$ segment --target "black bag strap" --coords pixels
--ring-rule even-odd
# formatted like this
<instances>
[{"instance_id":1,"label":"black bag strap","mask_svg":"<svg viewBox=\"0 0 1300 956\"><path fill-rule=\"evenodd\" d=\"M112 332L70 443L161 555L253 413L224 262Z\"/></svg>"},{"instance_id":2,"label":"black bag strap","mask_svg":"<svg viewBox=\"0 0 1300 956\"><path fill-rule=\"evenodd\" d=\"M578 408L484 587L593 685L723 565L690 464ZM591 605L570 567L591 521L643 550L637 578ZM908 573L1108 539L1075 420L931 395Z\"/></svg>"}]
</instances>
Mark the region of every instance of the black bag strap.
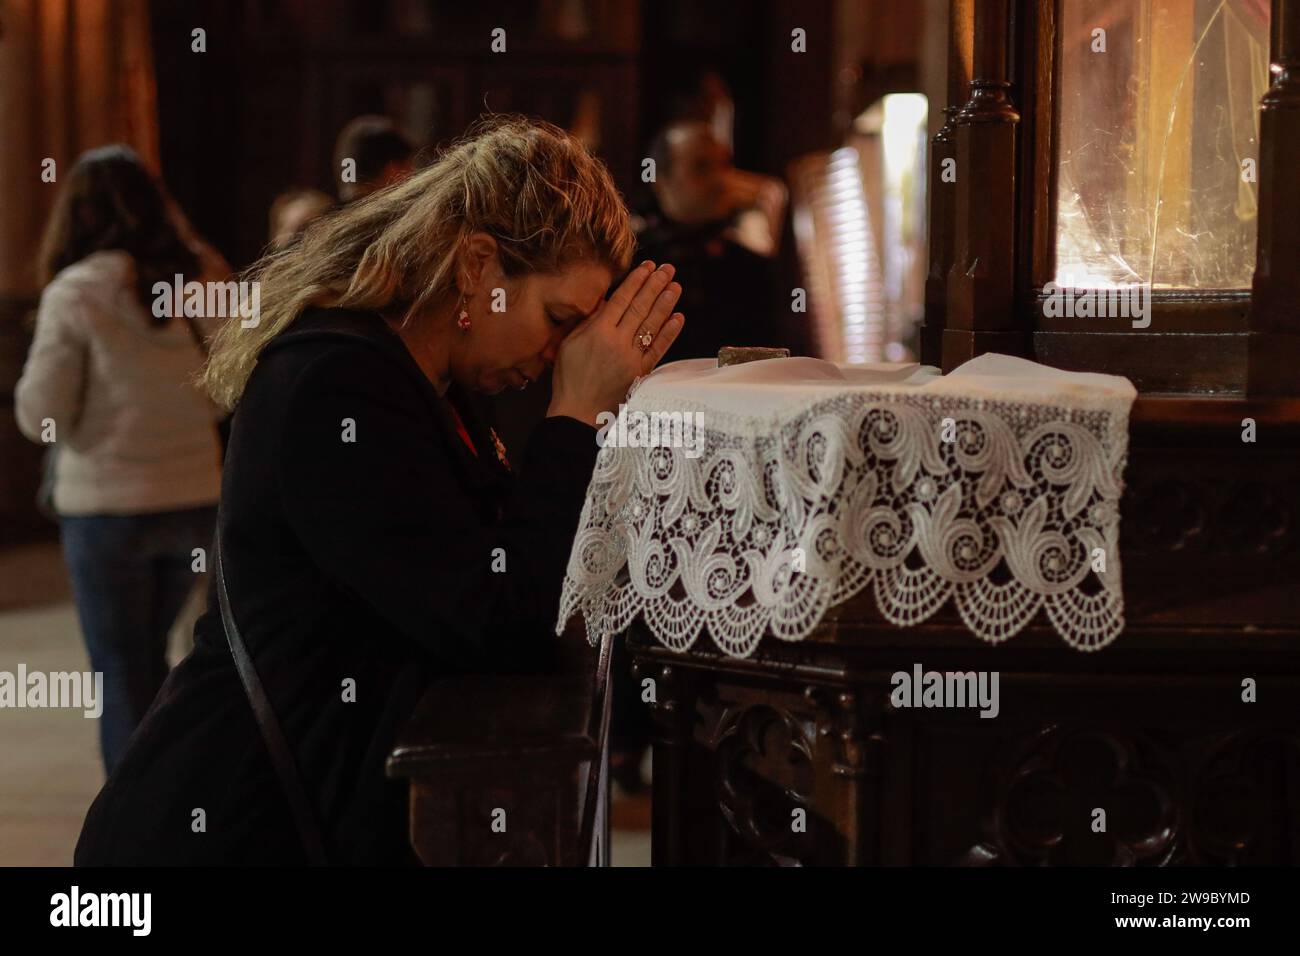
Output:
<instances>
[{"instance_id":1,"label":"black bag strap","mask_svg":"<svg viewBox=\"0 0 1300 956\"><path fill-rule=\"evenodd\" d=\"M301 842L312 866L328 866L322 835L285 736L235 622L227 588L222 561L220 523L218 519L214 548L216 580L221 615L224 629L238 673L260 729L285 796L288 801Z\"/></svg>"}]
</instances>

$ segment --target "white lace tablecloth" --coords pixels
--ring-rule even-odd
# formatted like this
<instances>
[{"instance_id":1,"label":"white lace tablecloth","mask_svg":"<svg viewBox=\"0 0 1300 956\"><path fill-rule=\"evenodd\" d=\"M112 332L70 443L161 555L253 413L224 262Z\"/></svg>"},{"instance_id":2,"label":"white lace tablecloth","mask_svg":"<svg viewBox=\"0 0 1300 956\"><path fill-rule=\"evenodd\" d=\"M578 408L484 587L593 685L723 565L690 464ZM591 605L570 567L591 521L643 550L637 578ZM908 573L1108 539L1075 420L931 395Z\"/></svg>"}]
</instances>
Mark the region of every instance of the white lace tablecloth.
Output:
<instances>
[{"instance_id":1,"label":"white lace tablecloth","mask_svg":"<svg viewBox=\"0 0 1300 956\"><path fill-rule=\"evenodd\" d=\"M1102 648L1123 630L1118 506L1127 451L1127 423L1135 391L1126 378L1063 371L992 353L975 359L946 375L922 365L839 366L811 358L774 359L718 369L712 359L672 362L639 382L628 399L623 426L613 428L598 456L563 584L557 633L580 610L591 641L626 629L638 614L663 644L680 652L693 646L703 630L728 655L749 656L764 635L795 642L813 631L828 608L870 586L881 615L898 626L918 625L951 599L972 634L994 643L1014 636L1042 609L1060 637L1081 651ZM655 435L636 431L655 414L659 446L645 447ZM701 436L678 430L672 414L703 427Z\"/></svg>"}]
</instances>

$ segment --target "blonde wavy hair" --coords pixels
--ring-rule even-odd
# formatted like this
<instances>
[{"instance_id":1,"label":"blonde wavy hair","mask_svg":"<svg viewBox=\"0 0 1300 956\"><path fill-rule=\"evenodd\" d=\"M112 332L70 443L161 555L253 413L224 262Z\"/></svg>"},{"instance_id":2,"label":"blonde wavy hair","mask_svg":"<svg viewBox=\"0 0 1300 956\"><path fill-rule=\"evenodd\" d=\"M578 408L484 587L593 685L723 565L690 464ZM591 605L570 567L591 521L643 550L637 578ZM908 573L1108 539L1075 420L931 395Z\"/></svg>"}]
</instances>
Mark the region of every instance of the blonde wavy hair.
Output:
<instances>
[{"instance_id":1,"label":"blonde wavy hair","mask_svg":"<svg viewBox=\"0 0 1300 956\"><path fill-rule=\"evenodd\" d=\"M238 321L225 322L214 338L202 382L215 401L229 410L236 404L263 348L306 308L316 304L413 316L455 289L458 255L465 241L475 232L485 232L497 240L502 270L511 277L529 273L557 274L572 263L589 261L607 266L615 276L628 268L635 244L625 205L603 163L591 155L577 138L556 126L515 116L498 116L479 121L460 140L440 152L432 163L399 183L313 222L291 247L266 255L240 278L260 283L260 323L243 329Z\"/></svg>"}]
</instances>

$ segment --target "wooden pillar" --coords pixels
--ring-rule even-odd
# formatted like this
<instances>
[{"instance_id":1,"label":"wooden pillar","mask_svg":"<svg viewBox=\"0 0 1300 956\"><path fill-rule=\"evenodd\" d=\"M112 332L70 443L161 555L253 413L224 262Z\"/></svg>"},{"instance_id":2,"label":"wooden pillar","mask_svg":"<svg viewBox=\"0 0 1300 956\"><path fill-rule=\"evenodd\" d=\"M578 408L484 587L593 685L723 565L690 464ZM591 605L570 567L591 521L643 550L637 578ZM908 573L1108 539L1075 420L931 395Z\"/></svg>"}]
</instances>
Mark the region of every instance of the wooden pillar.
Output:
<instances>
[{"instance_id":1,"label":"wooden pillar","mask_svg":"<svg viewBox=\"0 0 1300 956\"><path fill-rule=\"evenodd\" d=\"M924 319L920 334L920 357L923 364L942 365L942 347L947 297L947 277L951 267L954 230L953 190L956 183L945 182L944 171L955 163L955 150L952 136L953 118L958 110L956 106L944 106L944 124L931 140L928 170L929 220L928 224L929 266L925 283Z\"/></svg>"},{"instance_id":2,"label":"wooden pillar","mask_svg":"<svg viewBox=\"0 0 1300 956\"><path fill-rule=\"evenodd\" d=\"M670 664L657 665L650 659L637 657L634 649L632 673L637 684L647 677L655 681L655 700L651 703L653 760L652 793L652 867L673 866L685 864L690 857L686 842L690 820L686 820L687 766L691 744L695 703L689 683L681 669Z\"/></svg>"},{"instance_id":3,"label":"wooden pillar","mask_svg":"<svg viewBox=\"0 0 1300 956\"><path fill-rule=\"evenodd\" d=\"M954 190L955 227L953 261L948 274L942 366L946 371L979 354L992 351L1018 355L1029 355L1028 331L1018 327L1014 307L1016 161L1015 152L1019 116L1009 97L1008 57L1011 34L1008 0L982 0L974 6L974 41L969 102L954 116L954 142L957 179Z\"/></svg>"},{"instance_id":4,"label":"wooden pillar","mask_svg":"<svg viewBox=\"0 0 1300 956\"><path fill-rule=\"evenodd\" d=\"M827 738L831 747L829 765L833 784L832 795L833 817L843 841L842 865L856 867L877 865L881 863L880 842L881 794L885 746L881 718L885 710L884 703L874 695L854 689L841 688L824 693L817 689L805 690L805 697L819 704L825 717L819 728L819 736ZM871 716L864 720L864 708Z\"/></svg>"},{"instance_id":5,"label":"wooden pillar","mask_svg":"<svg viewBox=\"0 0 1300 956\"><path fill-rule=\"evenodd\" d=\"M1300 0L1272 0L1270 53L1272 81L1260 104L1259 209L1256 269L1254 273L1247 364L1247 393L1252 396L1300 395L1300 179L1296 178L1300 157Z\"/></svg>"},{"instance_id":6,"label":"wooden pillar","mask_svg":"<svg viewBox=\"0 0 1300 956\"><path fill-rule=\"evenodd\" d=\"M924 319L920 333L921 362L937 366L942 366L942 345L946 314L948 274L952 266L955 228L955 183L951 175L944 181L945 160L952 160L947 165L953 168L956 160L953 132L955 115L967 98L970 83L973 34L973 0L949 0L944 26L946 35L945 86L942 124L931 141L927 185L929 204L928 221L929 265L925 286Z\"/></svg>"}]
</instances>

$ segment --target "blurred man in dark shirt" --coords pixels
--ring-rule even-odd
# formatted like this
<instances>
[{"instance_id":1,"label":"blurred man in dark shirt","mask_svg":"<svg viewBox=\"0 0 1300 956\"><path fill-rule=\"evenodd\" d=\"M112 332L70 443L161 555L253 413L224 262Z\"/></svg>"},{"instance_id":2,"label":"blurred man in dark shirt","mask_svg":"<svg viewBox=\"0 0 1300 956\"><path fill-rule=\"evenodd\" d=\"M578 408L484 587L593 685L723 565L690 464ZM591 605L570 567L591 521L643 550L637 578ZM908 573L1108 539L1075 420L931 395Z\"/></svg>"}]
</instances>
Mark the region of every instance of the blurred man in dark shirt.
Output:
<instances>
[{"instance_id":1,"label":"blurred man in dark shirt","mask_svg":"<svg viewBox=\"0 0 1300 956\"><path fill-rule=\"evenodd\" d=\"M667 355L666 361L717 356L719 348L729 346L796 347L780 316L789 310L789 298L775 289L776 271L773 255L781 224L772 221L771 202L762 202L762 188L771 189L774 181L735 170L729 149L716 139L709 125L691 120L668 125L654 139L650 151L655 163L654 195L659 209L638 223L638 258L673 263L683 291L677 308L687 316L686 325Z\"/></svg>"},{"instance_id":2,"label":"blurred man in dark shirt","mask_svg":"<svg viewBox=\"0 0 1300 956\"><path fill-rule=\"evenodd\" d=\"M638 238L637 258L673 263L682 291L677 307L686 317L686 324L666 355L665 362L694 358L715 358L723 346L788 347L797 355L801 351L798 338L781 319L790 314L790 296L777 288L778 270L774 259L785 207L786 192L780 181L735 169L729 149L717 139L708 123L682 120L665 127L652 141L650 154L655 163L654 193L658 209L634 224ZM614 641L611 672L614 689L611 734L611 777L626 791L637 792L647 785L640 768L651 737L648 713L640 698L641 689L630 673L630 658L624 640Z\"/></svg>"}]
</instances>

